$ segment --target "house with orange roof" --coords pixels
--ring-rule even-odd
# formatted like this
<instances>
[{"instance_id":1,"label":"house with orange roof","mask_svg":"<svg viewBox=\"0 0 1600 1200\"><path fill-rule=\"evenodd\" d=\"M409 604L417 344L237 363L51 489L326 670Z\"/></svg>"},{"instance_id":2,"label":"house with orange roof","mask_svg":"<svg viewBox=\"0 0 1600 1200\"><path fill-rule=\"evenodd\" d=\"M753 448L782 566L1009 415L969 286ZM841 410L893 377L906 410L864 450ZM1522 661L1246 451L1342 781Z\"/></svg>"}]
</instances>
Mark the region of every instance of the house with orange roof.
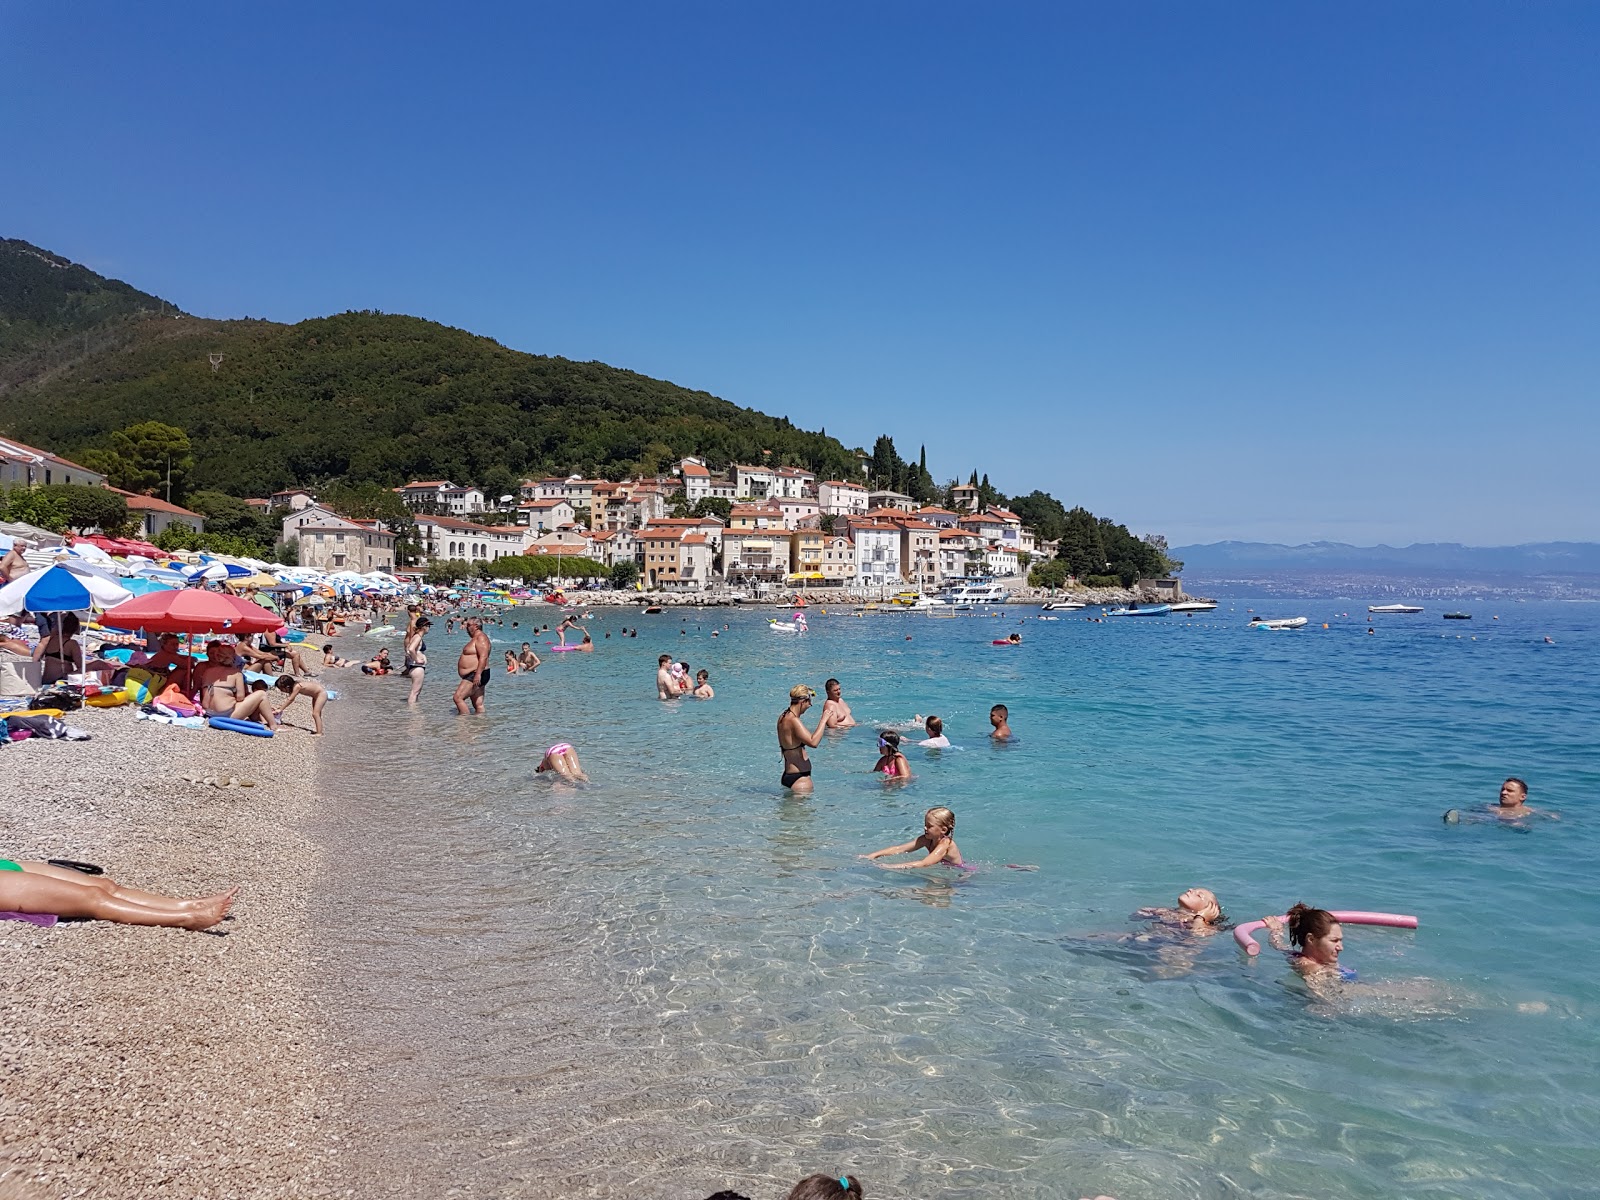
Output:
<instances>
[{"instance_id":1,"label":"house with orange roof","mask_svg":"<svg viewBox=\"0 0 1600 1200\"><path fill-rule=\"evenodd\" d=\"M941 581L939 558L940 528L928 522L910 518L897 523L901 533L901 563L902 577L908 582L920 588L935 588Z\"/></svg>"},{"instance_id":2,"label":"house with orange roof","mask_svg":"<svg viewBox=\"0 0 1600 1200\"><path fill-rule=\"evenodd\" d=\"M33 447L11 438L2 438L0 442L0 492L16 486L28 487L58 484L74 484L82 486L105 486L105 476L44 449Z\"/></svg>"},{"instance_id":3,"label":"house with orange roof","mask_svg":"<svg viewBox=\"0 0 1600 1200\"><path fill-rule=\"evenodd\" d=\"M876 490L868 493L868 509L891 508L907 513L914 512L919 505L911 496L891 490Z\"/></svg>"},{"instance_id":4,"label":"house with orange roof","mask_svg":"<svg viewBox=\"0 0 1600 1200\"><path fill-rule=\"evenodd\" d=\"M957 484L951 488L951 497L952 505L955 509L969 513L976 513L979 508L979 487L969 484Z\"/></svg>"},{"instance_id":5,"label":"house with orange roof","mask_svg":"<svg viewBox=\"0 0 1600 1200\"><path fill-rule=\"evenodd\" d=\"M415 521L422 553L428 560L492 561L499 558L524 554L533 532L526 526L486 526L460 517L437 515L418 515Z\"/></svg>"},{"instance_id":6,"label":"house with orange roof","mask_svg":"<svg viewBox=\"0 0 1600 1200\"><path fill-rule=\"evenodd\" d=\"M537 532L547 532L575 521L576 513L573 504L564 498L523 500L517 508L517 522Z\"/></svg>"},{"instance_id":7,"label":"house with orange roof","mask_svg":"<svg viewBox=\"0 0 1600 1200\"><path fill-rule=\"evenodd\" d=\"M107 490L122 496L139 536L144 540L149 541L162 531L172 525L181 525L197 533L203 531L205 518L200 514L158 498L130 492L108 486Z\"/></svg>"},{"instance_id":8,"label":"house with orange roof","mask_svg":"<svg viewBox=\"0 0 1600 1200\"><path fill-rule=\"evenodd\" d=\"M960 514L952 510L938 506L923 506L915 511L912 515L921 520L926 521L941 528L954 528L959 520Z\"/></svg>"}]
</instances>

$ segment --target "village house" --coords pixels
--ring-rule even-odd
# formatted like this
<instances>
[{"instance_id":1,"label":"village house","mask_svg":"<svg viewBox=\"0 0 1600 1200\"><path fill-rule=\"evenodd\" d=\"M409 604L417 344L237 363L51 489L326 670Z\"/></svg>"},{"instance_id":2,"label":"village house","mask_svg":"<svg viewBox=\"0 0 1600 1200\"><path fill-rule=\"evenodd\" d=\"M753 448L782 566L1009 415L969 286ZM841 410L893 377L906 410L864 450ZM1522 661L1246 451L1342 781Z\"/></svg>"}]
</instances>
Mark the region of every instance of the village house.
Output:
<instances>
[{"instance_id":1,"label":"village house","mask_svg":"<svg viewBox=\"0 0 1600 1200\"><path fill-rule=\"evenodd\" d=\"M458 517L420 515L415 519L422 556L429 561L449 560L486 561L524 554L531 531L525 526L484 526Z\"/></svg>"},{"instance_id":2,"label":"village house","mask_svg":"<svg viewBox=\"0 0 1600 1200\"><path fill-rule=\"evenodd\" d=\"M918 519L941 528L952 528L956 526L961 515L949 509L937 506L924 506L916 510L912 515Z\"/></svg>"},{"instance_id":3,"label":"village house","mask_svg":"<svg viewBox=\"0 0 1600 1200\"><path fill-rule=\"evenodd\" d=\"M900 522L901 540L901 570L904 579L919 588L934 588L941 582L939 556L939 528L931 523L913 519Z\"/></svg>"},{"instance_id":4,"label":"village house","mask_svg":"<svg viewBox=\"0 0 1600 1200\"><path fill-rule=\"evenodd\" d=\"M736 528L732 525L723 532L722 541L723 575L731 582L780 581L791 572L791 539L778 520L759 528L753 526Z\"/></svg>"},{"instance_id":5,"label":"village house","mask_svg":"<svg viewBox=\"0 0 1600 1200\"><path fill-rule=\"evenodd\" d=\"M296 488L272 493L265 505L269 511L284 509L293 512L306 508L316 503L316 497L311 491Z\"/></svg>"},{"instance_id":6,"label":"village house","mask_svg":"<svg viewBox=\"0 0 1600 1200\"><path fill-rule=\"evenodd\" d=\"M105 486L106 477L52 453L8 438L0 440L0 492L16 486L30 487L57 484L75 484L85 486Z\"/></svg>"},{"instance_id":7,"label":"village house","mask_svg":"<svg viewBox=\"0 0 1600 1200\"><path fill-rule=\"evenodd\" d=\"M301 525L298 530L300 566L326 572L352 571L358 574L366 574L374 570L392 573L395 565L395 536L375 521L355 521L335 516L334 523Z\"/></svg>"},{"instance_id":8,"label":"village house","mask_svg":"<svg viewBox=\"0 0 1600 1200\"><path fill-rule=\"evenodd\" d=\"M563 498L522 501L518 506L516 522L538 532L546 532L576 521L576 511L571 502Z\"/></svg>"},{"instance_id":9,"label":"village house","mask_svg":"<svg viewBox=\"0 0 1600 1200\"><path fill-rule=\"evenodd\" d=\"M774 494L778 486L776 471L771 468L734 464L731 470L734 479L737 498L763 500Z\"/></svg>"},{"instance_id":10,"label":"village house","mask_svg":"<svg viewBox=\"0 0 1600 1200\"><path fill-rule=\"evenodd\" d=\"M826 577L823 570L825 536L817 529L795 529L790 534L790 581L806 585L823 582Z\"/></svg>"},{"instance_id":11,"label":"village house","mask_svg":"<svg viewBox=\"0 0 1600 1200\"><path fill-rule=\"evenodd\" d=\"M985 549L983 540L976 534L958 528L942 530L939 535L939 571L941 580L946 582L984 573L983 555Z\"/></svg>"},{"instance_id":12,"label":"village house","mask_svg":"<svg viewBox=\"0 0 1600 1200\"><path fill-rule=\"evenodd\" d=\"M951 497L952 507L960 511L970 513L976 513L979 508L979 487L969 484L960 484L952 486Z\"/></svg>"},{"instance_id":13,"label":"village house","mask_svg":"<svg viewBox=\"0 0 1600 1200\"><path fill-rule=\"evenodd\" d=\"M203 531L205 517L200 514L158 498L128 492L115 488L107 489L123 496L138 536L148 541L170 526L181 525L197 533Z\"/></svg>"},{"instance_id":14,"label":"village house","mask_svg":"<svg viewBox=\"0 0 1600 1200\"><path fill-rule=\"evenodd\" d=\"M823 515L847 517L864 513L868 507L868 493L866 488L854 483L834 480L821 483L817 486L820 511Z\"/></svg>"},{"instance_id":15,"label":"village house","mask_svg":"<svg viewBox=\"0 0 1600 1200\"><path fill-rule=\"evenodd\" d=\"M773 470L774 486L768 496L785 499L814 498L816 494L816 475L803 469L794 467L778 467Z\"/></svg>"},{"instance_id":16,"label":"village house","mask_svg":"<svg viewBox=\"0 0 1600 1200\"><path fill-rule=\"evenodd\" d=\"M914 512L919 506L918 502L908 495L890 490L876 490L868 493L867 502L869 511L875 508L892 508L908 514Z\"/></svg>"},{"instance_id":17,"label":"village house","mask_svg":"<svg viewBox=\"0 0 1600 1200\"><path fill-rule=\"evenodd\" d=\"M859 519L850 522L850 531L856 547L856 586L862 587L899 585L901 577L900 554L901 539L899 526L884 522L872 522Z\"/></svg>"},{"instance_id":18,"label":"village house","mask_svg":"<svg viewBox=\"0 0 1600 1200\"><path fill-rule=\"evenodd\" d=\"M438 514L464 516L484 511L484 496L480 489L456 485L449 481L414 481L395 489L405 504L414 511L426 511Z\"/></svg>"},{"instance_id":19,"label":"village house","mask_svg":"<svg viewBox=\"0 0 1600 1200\"><path fill-rule=\"evenodd\" d=\"M824 538L821 570L824 586L845 586L853 583L856 576L856 562L855 545L847 536L831 535Z\"/></svg>"},{"instance_id":20,"label":"village house","mask_svg":"<svg viewBox=\"0 0 1600 1200\"><path fill-rule=\"evenodd\" d=\"M713 550L705 533L675 524L647 526L638 531L637 536L644 560L642 565L643 577L648 586L655 588L690 590L702 589L708 585L712 574Z\"/></svg>"}]
</instances>

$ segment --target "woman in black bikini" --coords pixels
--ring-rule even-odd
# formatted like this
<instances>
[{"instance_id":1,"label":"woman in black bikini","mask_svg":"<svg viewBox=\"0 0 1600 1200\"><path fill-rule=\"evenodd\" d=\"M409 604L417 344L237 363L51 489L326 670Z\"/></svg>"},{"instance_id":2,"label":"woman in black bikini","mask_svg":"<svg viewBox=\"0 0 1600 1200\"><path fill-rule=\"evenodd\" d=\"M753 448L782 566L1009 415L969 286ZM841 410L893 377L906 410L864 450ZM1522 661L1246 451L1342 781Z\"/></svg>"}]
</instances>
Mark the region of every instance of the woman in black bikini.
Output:
<instances>
[{"instance_id":1,"label":"woman in black bikini","mask_svg":"<svg viewBox=\"0 0 1600 1200\"><path fill-rule=\"evenodd\" d=\"M806 752L806 747L815 748L820 744L825 732L824 718L820 717L815 731L806 730L801 718L813 702L815 691L806 685L797 685L791 689L789 705L777 721L777 737L784 764L780 784L798 794L810 793L813 789L811 774L812 767Z\"/></svg>"}]
</instances>

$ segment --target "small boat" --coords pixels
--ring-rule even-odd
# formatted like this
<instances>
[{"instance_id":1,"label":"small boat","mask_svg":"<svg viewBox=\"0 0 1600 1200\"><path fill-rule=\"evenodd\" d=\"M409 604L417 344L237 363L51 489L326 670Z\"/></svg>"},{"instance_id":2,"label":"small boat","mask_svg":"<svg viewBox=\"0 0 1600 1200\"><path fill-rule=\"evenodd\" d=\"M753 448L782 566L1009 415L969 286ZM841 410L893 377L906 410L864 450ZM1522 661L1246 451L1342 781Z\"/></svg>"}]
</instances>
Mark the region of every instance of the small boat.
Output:
<instances>
[{"instance_id":1,"label":"small boat","mask_svg":"<svg viewBox=\"0 0 1600 1200\"><path fill-rule=\"evenodd\" d=\"M1447 620L1472 620L1471 613L1462 612L1447 612L1442 616Z\"/></svg>"},{"instance_id":2,"label":"small boat","mask_svg":"<svg viewBox=\"0 0 1600 1200\"><path fill-rule=\"evenodd\" d=\"M1082 609L1088 606L1086 602L1071 600L1059 600L1047 602L1041 605L1042 611L1069 611Z\"/></svg>"},{"instance_id":3,"label":"small boat","mask_svg":"<svg viewBox=\"0 0 1600 1200\"><path fill-rule=\"evenodd\" d=\"M804 611L796 611L792 620L788 622L780 622L775 619L769 619L769 628L775 632L807 633L807 620Z\"/></svg>"},{"instance_id":4,"label":"small boat","mask_svg":"<svg viewBox=\"0 0 1600 1200\"><path fill-rule=\"evenodd\" d=\"M1217 602L1205 600L1183 601L1170 605L1171 611L1175 613L1204 612L1214 611L1217 607Z\"/></svg>"},{"instance_id":5,"label":"small boat","mask_svg":"<svg viewBox=\"0 0 1600 1200\"><path fill-rule=\"evenodd\" d=\"M663 610L662 606L658 605L652 605L645 608L644 611L647 614L660 614Z\"/></svg>"},{"instance_id":6,"label":"small boat","mask_svg":"<svg viewBox=\"0 0 1600 1200\"><path fill-rule=\"evenodd\" d=\"M1301 628L1308 624L1308 617L1302 617L1275 619L1269 619L1258 617L1251 617L1249 624L1250 628L1273 630L1291 630Z\"/></svg>"},{"instance_id":7,"label":"small boat","mask_svg":"<svg viewBox=\"0 0 1600 1200\"><path fill-rule=\"evenodd\" d=\"M1163 604L1143 607L1133 605L1120 609L1113 609L1106 612L1106 616L1142 616L1165 615L1173 611L1170 605Z\"/></svg>"},{"instance_id":8,"label":"small boat","mask_svg":"<svg viewBox=\"0 0 1600 1200\"><path fill-rule=\"evenodd\" d=\"M1423 608L1419 606L1414 606L1396 603L1387 605L1375 606L1369 606L1368 610L1369 614L1414 614L1423 612Z\"/></svg>"}]
</instances>

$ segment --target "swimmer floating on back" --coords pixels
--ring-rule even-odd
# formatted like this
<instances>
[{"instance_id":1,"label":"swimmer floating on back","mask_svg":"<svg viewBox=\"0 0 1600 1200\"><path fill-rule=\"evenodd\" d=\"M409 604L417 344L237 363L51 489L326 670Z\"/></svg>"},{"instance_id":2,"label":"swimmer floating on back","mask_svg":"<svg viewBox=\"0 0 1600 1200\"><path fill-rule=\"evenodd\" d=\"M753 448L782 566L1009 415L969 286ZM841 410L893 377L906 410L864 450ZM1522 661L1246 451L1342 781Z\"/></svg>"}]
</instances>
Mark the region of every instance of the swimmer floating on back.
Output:
<instances>
[{"instance_id":1,"label":"swimmer floating on back","mask_svg":"<svg viewBox=\"0 0 1600 1200\"><path fill-rule=\"evenodd\" d=\"M1158 921L1165 926L1204 936L1216 933L1225 926L1225 917L1215 893L1205 888L1193 887L1178 896L1175 908L1155 907L1141 908L1133 914L1135 918Z\"/></svg>"},{"instance_id":2,"label":"swimmer floating on back","mask_svg":"<svg viewBox=\"0 0 1600 1200\"><path fill-rule=\"evenodd\" d=\"M924 857L912 862L879 865L887 869L913 869L935 865L942 862L952 866L963 866L963 861L953 836L956 819L952 810L936 806L925 813L923 833L912 841L901 845L888 847L860 857L865 860L874 861L886 856L924 852Z\"/></svg>"}]
</instances>

